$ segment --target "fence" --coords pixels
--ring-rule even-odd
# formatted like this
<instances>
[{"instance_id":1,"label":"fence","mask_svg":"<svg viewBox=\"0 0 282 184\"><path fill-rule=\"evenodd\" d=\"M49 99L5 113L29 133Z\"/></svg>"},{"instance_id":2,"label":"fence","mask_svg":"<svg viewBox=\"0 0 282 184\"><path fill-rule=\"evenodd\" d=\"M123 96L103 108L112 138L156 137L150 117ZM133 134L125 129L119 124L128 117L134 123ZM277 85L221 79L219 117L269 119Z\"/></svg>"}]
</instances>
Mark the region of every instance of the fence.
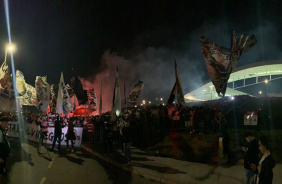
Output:
<instances>
[{"instance_id":1,"label":"fence","mask_svg":"<svg viewBox=\"0 0 282 184\"><path fill-rule=\"evenodd\" d=\"M88 124L87 126L83 127L83 131L82 140L83 143L93 143L95 140L95 132L96 134L95 128L93 124Z\"/></svg>"}]
</instances>

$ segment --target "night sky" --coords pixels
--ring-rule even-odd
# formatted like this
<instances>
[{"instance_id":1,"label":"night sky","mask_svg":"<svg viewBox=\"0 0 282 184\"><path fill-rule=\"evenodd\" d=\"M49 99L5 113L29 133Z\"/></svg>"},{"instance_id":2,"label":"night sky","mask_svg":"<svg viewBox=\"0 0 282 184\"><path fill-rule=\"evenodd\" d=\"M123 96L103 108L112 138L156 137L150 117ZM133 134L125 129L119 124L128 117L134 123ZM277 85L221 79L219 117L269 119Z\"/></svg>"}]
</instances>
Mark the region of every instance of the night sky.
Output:
<instances>
[{"instance_id":1,"label":"night sky","mask_svg":"<svg viewBox=\"0 0 282 184\"><path fill-rule=\"evenodd\" d=\"M282 4L280 0L259 1L251 0L221 0L217 1L203 0L191 1L185 0L181 1L147 0L65 0L10 0L9 5L12 41L17 45L17 51L14 55L15 67L24 73L26 81L34 86L35 76L40 75L47 75L49 84L58 84L61 70L64 72L65 82L69 83L74 70L76 75L81 76L85 88L94 87L98 96L100 81L103 85L103 99L105 103L104 110L110 110L114 84L115 68L119 66L119 73L122 90L125 82L127 95L130 88L141 79L145 86L140 98L153 101L158 97L167 99L175 81L173 59L177 60L183 88L184 94L188 93L206 81L208 77L199 39L200 36L205 36L230 49L231 39L231 31L235 30L238 36L242 34L256 35L258 41L254 48L243 54L237 66L269 60L277 60L282 58L281 46L282 40L281 34L282 28ZM4 3L0 3L0 47L0 57L3 62L5 45L8 41L7 29L4 8Z\"/></svg>"}]
</instances>

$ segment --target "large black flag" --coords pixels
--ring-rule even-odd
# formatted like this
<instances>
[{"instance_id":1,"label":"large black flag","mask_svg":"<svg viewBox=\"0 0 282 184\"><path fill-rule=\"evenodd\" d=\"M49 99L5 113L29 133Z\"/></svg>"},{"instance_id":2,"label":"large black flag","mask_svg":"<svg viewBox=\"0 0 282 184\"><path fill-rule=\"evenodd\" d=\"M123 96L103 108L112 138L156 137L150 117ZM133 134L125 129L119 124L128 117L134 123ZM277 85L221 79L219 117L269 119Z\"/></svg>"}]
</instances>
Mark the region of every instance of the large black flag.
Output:
<instances>
[{"instance_id":1,"label":"large black flag","mask_svg":"<svg viewBox=\"0 0 282 184\"><path fill-rule=\"evenodd\" d=\"M78 100L79 105L83 105L87 103L88 99L87 92L87 90L83 90L83 88L81 82L76 75L75 78L74 76L71 80L72 84L72 89L73 89Z\"/></svg>"},{"instance_id":2,"label":"large black flag","mask_svg":"<svg viewBox=\"0 0 282 184\"><path fill-rule=\"evenodd\" d=\"M232 71L236 66L239 59L243 52L250 50L255 44L257 40L254 35L251 36L243 35L238 39L236 35L234 30L232 33L232 39L231 50L218 45L215 42L204 37L201 37L200 40L202 43L202 50L207 68L210 78L215 87L216 91L219 96L224 96L226 91L228 79Z\"/></svg>"},{"instance_id":3,"label":"large black flag","mask_svg":"<svg viewBox=\"0 0 282 184\"><path fill-rule=\"evenodd\" d=\"M184 97L181 83L180 76L179 74L177 64L175 59L175 71L176 81L172 90L169 97L167 104L168 105L172 104L174 100L176 94L177 94L177 98L179 106L185 107L186 106Z\"/></svg>"},{"instance_id":4,"label":"large black flag","mask_svg":"<svg viewBox=\"0 0 282 184\"><path fill-rule=\"evenodd\" d=\"M176 81L172 90L168 99L167 104L168 105L172 104L175 98L175 96L177 92L177 83Z\"/></svg>"}]
</instances>

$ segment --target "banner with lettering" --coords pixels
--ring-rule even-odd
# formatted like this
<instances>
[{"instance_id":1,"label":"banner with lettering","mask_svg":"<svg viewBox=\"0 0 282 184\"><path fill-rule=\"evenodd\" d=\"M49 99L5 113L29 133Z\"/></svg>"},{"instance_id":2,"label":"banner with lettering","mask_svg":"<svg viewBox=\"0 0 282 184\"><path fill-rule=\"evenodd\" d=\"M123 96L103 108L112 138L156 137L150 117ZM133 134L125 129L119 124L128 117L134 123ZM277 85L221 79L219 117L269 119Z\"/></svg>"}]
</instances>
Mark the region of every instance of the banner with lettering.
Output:
<instances>
[{"instance_id":1,"label":"banner with lettering","mask_svg":"<svg viewBox=\"0 0 282 184\"><path fill-rule=\"evenodd\" d=\"M38 126L35 124L26 124L25 138L30 140L38 142L40 137L40 126ZM19 124L15 122L10 122L12 123L9 123L7 134L12 137L19 137L20 132L19 131ZM74 131L76 139L74 143L74 146L80 146L82 141L83 128L81 127L74 127ZM46 142L47 144L51 144L53 143L54 135L54 127L48 127L47 139ZM61 145L66 145L66 138L65 136L67 132L68 128L66 127L65 126L62 130L61 141ZM58 142L55 143L58 144Z\"/></svg>"}]
</instances>

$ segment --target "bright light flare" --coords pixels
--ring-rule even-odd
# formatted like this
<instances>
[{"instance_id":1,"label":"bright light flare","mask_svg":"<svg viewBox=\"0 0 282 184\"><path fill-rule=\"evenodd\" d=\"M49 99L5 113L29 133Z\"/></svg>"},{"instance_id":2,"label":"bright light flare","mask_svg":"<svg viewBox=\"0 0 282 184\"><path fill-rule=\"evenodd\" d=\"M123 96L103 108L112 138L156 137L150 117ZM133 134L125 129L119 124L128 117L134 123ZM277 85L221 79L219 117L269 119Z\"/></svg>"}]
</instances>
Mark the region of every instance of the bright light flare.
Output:
<instances>
[{"instance_id":1,"label":"bright light flare","mask_svg":"<svg viewBox=\"0 0 282 184\"><path fill-rule=\"evenodd\" d=\"M115 112L117 117L119 117L120 113L119 109L118 111L117 109L116 112Z\"/></svg>"},{"instance_id":2,"label":"bright light flare","mask_svg":"<svg viewBox=\"0 0 282 184\"><path fill-rule=\"evenodd\" d=\"M268 80L266 78L264 82L265 82L266 85L268 82Z\"/></svg>"},{"instance_id":3,"label":"bright light flare","mask_svg":"<svg viewBox=\"0 0 282 184\"><path fill-rule=\"evenodd\" d=\"M13 53L16 51L16 46L13 44L7 44L6 47L6 52Z\"/></svg>"}]
</instances>

